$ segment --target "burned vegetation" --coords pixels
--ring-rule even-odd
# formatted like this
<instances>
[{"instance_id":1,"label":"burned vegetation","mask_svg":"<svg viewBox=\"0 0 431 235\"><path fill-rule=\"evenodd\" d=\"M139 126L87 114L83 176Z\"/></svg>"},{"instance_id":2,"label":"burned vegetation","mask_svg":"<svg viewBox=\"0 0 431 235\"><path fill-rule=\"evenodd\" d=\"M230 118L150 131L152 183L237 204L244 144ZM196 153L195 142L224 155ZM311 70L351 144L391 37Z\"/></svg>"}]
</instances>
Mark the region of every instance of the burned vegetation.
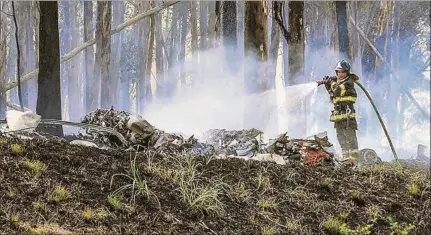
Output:
<instances>
[{"instance_id":1,"label":"burned vegetation","mask_svg":"<svg viewBox=\"0 0 431 235\"><path fill-rule=\"evenodd\" d=\"M199 141L193 136L185 138L178 134L164 133L143 120L114 110L99 110L86 116L82 122L113 128L124 136L126 142L121 142L113 135L92 130L85 135L62 138L37 135L29 139L17 138L25 133L2 135L0 139L0 180L1 203L0 234L392 234L426 234L431 230L430 205L431 197L429 172L399 167L393 164L383 163L364 165L357 169L340 167L327 148L329 144L321 139L295 140L283 135L263 145L259 139L262 133L257 130L230 131L224 130L211 130L205 134L206 141ZM71 143L78 140L93 142L92 147ZM280 156L280 160L275 160L274 156Z\"/></svg>"}]
</instances>

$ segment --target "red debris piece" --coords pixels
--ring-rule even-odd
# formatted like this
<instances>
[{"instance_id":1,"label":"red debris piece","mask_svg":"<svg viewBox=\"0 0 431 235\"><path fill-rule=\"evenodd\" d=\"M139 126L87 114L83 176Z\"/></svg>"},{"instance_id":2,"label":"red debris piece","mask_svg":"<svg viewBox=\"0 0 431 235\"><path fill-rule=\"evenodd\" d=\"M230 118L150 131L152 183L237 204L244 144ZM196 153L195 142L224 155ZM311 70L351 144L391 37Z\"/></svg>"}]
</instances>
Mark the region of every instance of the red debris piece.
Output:
<instances>
[{"instance_id":1,"label":"red debris piece","mask_svg":"<svg viewBox=\"0 0 431 235\"><path fill-rule=\"evenodd\" d=\"M330 156L330 155L321 150L314 150L306 148L307 149L303 149L304 153L306 153L307 156L306 157L304 160L305 163L310 163L314 166L315 166L326 159L324 158L329 158Z\"/></svg>"}]
</instances>

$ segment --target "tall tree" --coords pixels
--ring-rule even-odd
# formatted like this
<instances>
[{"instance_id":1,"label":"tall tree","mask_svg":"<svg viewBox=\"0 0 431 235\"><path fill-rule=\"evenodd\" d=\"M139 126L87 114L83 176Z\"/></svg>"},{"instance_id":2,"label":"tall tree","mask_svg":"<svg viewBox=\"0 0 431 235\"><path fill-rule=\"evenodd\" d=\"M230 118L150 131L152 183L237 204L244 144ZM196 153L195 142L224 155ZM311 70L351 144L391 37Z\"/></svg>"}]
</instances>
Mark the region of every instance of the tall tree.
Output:
<instances>
[{"instance_id":1,"label":"tall tree","mask_svg":"<svg viewBox=\"0 0 431 235\"><path fill-rule=\"evenodd\" d=\"M191 1L190 4L190 15L191 33L191 45L192 53L196 52L198 45L198 36L197 17L197 2L195 1Z\"/></svg>"},{"instance_id":2,"label":"tall tree","mask_svg":"<svg viewBox=\"0 0 431 235\"><path fill-rule=\"evenodd\" d=\"M146 53L147 51L145 65L146 63L145 76L145 97L144 95L145 103L143 104L147 105L151 103L153 99L152 90L152 74L153 50L154 46L155 30L155 18L153 14L149 19L149 27L147 39L147 43L146 48L147 46ZM154 7L153 6L154 2L150 2L150 9Z\"/></svg>"},{"instance_id":3,"label":"tall tree","mask_svg":"<svg viewBox=\"0 0 431 235\"><path fill-rule=\"evenodd\" d=\"M4 87L6 83L6 58L7 46L6 48L7 42L7 22L6 15L0 13L0 119L4 119L5 118L6 108L6 92L4 89ZM4 7L6 2L0 2L0 11L4 11Z\"/></svg>"},{"instance_id":4,"label":"tall tree","mask_svg":"<svg viewBox=\"0 0 431 235\"><path fill-rule=\"evenodd\" d=\"M186 47L186 39L188 32L188 25L187 20L188 16L189 6L188 4L183 4L181 10L181 23L180 50L179 56L180 68L180 79L182 84L185 85L186 83L185 63Z\"/></svg>"},{"instance_id":5,"label":"tall tree","mask_svg":"<svg viewBox=\"0 0 431 235\"><path fill-rule=\"evenodd\" d=\"M78 121L81 116L81 97L80 93L81 91L81 87L78 70L79 68L79 57L75 57L70 60L67 73L69 75L67 76L68 90L67 88L68 96L69 120ZM78 30L79 28L77 18L77 12L78 2L74 1L70 1L66 3L69 4L69 14L70 20L68 21L70 28L70 37L65 40L70 40L70 48L68 52L78 46L79 38Z\"/></svg>"},{"instance_id":6,"label":"tall tree","mask_svg":"<svg viewBox=\"0 0 431 235\"><path fill-rule=\"evenodd\" d=\"M195 1L191 1L190 8L190 17L191 37L191 52L193 57L197 58L198 52L197 54L198 48L198 34L197 7L197 2ZM195 77L192 75L190 75L190 77L193 85L197 76Z\"/></svg>"},{"instance_id":7,"label":"tall tree","mask_svg":"<svg viewBox=\"0 0 431 235\"><path fill-rule=\"evenodd\" d=\"M110 108L114 103L115 98L114 96L114 90L116 90L111 83L112 83L109 78L109 69L111 49L111 37L110 33L111 29L112 3L111 1L97 1L97 13L96 36L96 58L95 75L101 83L101 87L100 94L98 91L96 97L100 97L101 108ZM94 86L93 87L95 92L99 89Z\"/></svg>"},{"instance_id":8,"label":"tall tree","mask_svg":"<svg viewBox=\"0 0 431 235\"><path fill-rule=\"evenodd\" d=\"M200 15L199 19L200 39L200 49L202 50L206 49L208 44L207 41L208 35L207 37L208 18L208 14L207 16L209 2L205 1L200 1L199 3Z\"/></svg>"},{"instance_id":9,"label":"tall tree","mask_svg":"<svg viewBox=\"0 0 431 235\"><path fill-rule=\"evenodd\" d=\"M32 32L28 31L28 26L30 22L28 18L28 11L30 11L31 2L26 2L17 2L16 7L16 12L15 12L17 20L18 26L18 36L20 55L20 70L21 76L29 72L28 65L28 55L27 51L28 51L30 45L28 45L27 35ZM25 107L29 107L29 90L28 83L21 83L21 90L23 106Z\"/></svg>"},{"instance_id":10,"label":"tall tree","mask_svg":"<svg viewBox=\"0 0 431 235\"><path fill-rule=\"evenodd\" d=\"M177 62L179 46L178 47L179 41L179 28L180 12L181 8L180 4L176 4L173 8L172 14L171 27L169 37L169 53L167 53L167 59L168 75L165 84L166 89L165 90L164 99L169 100L172 96L175 91L176 86L178 78L178 75L175 70L175 65ZM199 2L202 3L204 2Z\"/></svg>"},{"instance_id":11,"label":"tall tree","mask_svg":"<svg viewBox=\"0 0 431 235\"><path fill-rule=\"evenodd\" d=\"M389 5L388 1L380 1L380 11L378 20L377 25L377 29L376 48L385 59L387 55L387 49L386 51L388 39L387 35L388 23L388 15ZM383 86L387 77L386 68L385 64L377 57L379 56L374 56L375 64L375 83ZM374 94L376 105L379 107L383 107L382 104L386 99L385 95L386 91L382 91L384 92L379 92ZM379 125L376 122L375 125Z\"/></svg>"},{"instance_id":12,"label":"tall tree","mask_svg":"<svg viewBox=\"0 0 431 235\"><path fill-rule=\"evenodd\" d=\"M208 14L209 14L207 27L208 43L208 47L211 48L215 47L217 42L217 33L216 29L217 23L217 14L216 9L217 1L208 1Z\"/></svg>"},{"instance_id":13,"label":"tall tree","mask_svg":"<svg viewBox=\"0 0 431 235\"><path fill-rule=\"evenodd\" d=\"M289 35L288 50L289 66L288 70L289 75L288 76L289 85L293 85L301 83L306 81L305 74L305 51L304 28L304 1L289 1L289 8L288 25ZM292 107L292 114L303 119L303 120L307 120L306 109L306 104L309 103L305 100L301 100L296 107ZM296 130L294 131L301 135L305 135L306 131L307 124L305 123L304 125L294 126L289 124L289 130ZM307 97L303 98L307 100Z\"/></svg>"},{"instance_id":14,"label":"tall tree","mask_svg":"<svg viewBox=\"0 0 431 235\"><path fill-rule=\"evenodd\" d=\"M86 48L84 55L84 81L85 107L84 112L86 113L97 107L97 103L93 103L93 107L92 104L93 100L97 97L93 92L94 87L93 89L92 84L97 85L96 80L94 76L94 51L93 46ZM93 21L93 1L84 1L84 42L88 41L94 38Z\"/></svg>"},{"instance_id":15,"label":"tall tree","mask_svg":"<svg viewBox=\"0 0 431 235\"><path fill-rule=\"evenodd\" d=\"M156 62L156 94L158 99L160 99L164 94L164 81L165 83L164 74L164 45L165 43L163 37L163 36L162 14L158 13L155 17L155 24L156 30L155 28L156 46L156 54L155 58ZM192 50L194 50L193 47L195 41L196 45L197 48L197 37L194 42L193 33L192 31ZM191 12L191 13L193 17L193 13ZM194 1L192 1L193 5ZM194 8L192 7L192 9L196 9ZM161 4L161 2L158 3Z\"/></svg>"},{"instance_id":16,"label":"tall tree","mask_svg":"<svg viewBox=\"0 0 431 235\"><path fill-rule=\"evenodd\" d=\"M346 58L351 59L351 56L349 44L349 37L347 23L347 18L346 1L336 1L336 12L337 18L338 32L339 52L343 55L341 56Z\"/></svg>"},{"instance_id":17,"label":"tall tree","mask_svg":"<svg viewBox=\"0 0 431 235\"><path fill-rule=\"evenodd\" d=\"M139 63L138 76L136 80L136 112L141 113L141 115L144 111L144 107L146 102L145 97L147 97L148 85L152 84L148 82L150 78L146 77L148 73L146 72L147 66L148 52L149 48L148 46L150 19L145 19L138 23L139 44L138 45L140 54L139 59ZM148 10L150 6L148 2L139 2L138 7L139 13L144 12Z\"/></svg>"},{"instance_id":18,"label":"tall tree","mask_svg":"<svg viewBox=\"0 0 431 235\"><path fill-rule=\"evenodd\" d=\"M216 1L215 4L215 35L216 43L217 45L220 39L221 30L221 18L222 6L222 2L220 1Z\"/></svg>"},{"instance_id":19,"label":"tall tree","mask_svg":"<svg viewBox=\"0 0 431 235\"><path fill-rule=\"evenodd\" d=\"M36 111L40 115L45 119L61 119L60 66L60 51L59 38L58 15L58 5L56 1L39 1L40 9L40 16L39 33L40 37L39 48L39 63L38 86L38 93ZM52 127L39 125L38 129L53 135L62 136L63 134L63 130L61 126Z\"/></svg>"},{"instance_id":20,"label":"tall tree","mask_svg":"<svg viewBox=\"0 0 431 235\"><path fill-rule=\"evenodd\" d=\"M278 54L280 43L280 30L278 25L276 21L272 19L271 32L271 38L269 50L269 56L268 77L268 88L271 89L275 88L276 70L277 64ZM272 2L272 6L274 6L275 2Z\"/></svg>"},{"instance_id":21,"label":"tall tree","mask_svg":"<svg viewBox=\"0 0 431 235\"><path fill-rule=\"evenodd\" d=\"M304 53L305 55L304 26L303 24L304 20L304 1L289 1L289 17L288 24L289 36L290 36L288 44L289 70L289 85L294 85L300 83L298 77L303 78L304 76L304 64L305 60Z\"/></svg>"},{"instance_id":22,"label":"tall tree","mask_svg":"<svg viewBox=\"0 0 431 235\"><path fill-rule=\"evenodd\" d=\"M29 23L26 24L27 28L26 29L27 33L26 42L27 47L25 53L27 58L26 71L30 72L37 68L37 56L36 51L37 45L35 41L37 40L37 35L34 34L38 31L37 25L39 24L35 24L34 21L37 23L37 19L39 12L34 10L37 6L35 6L35 2L30 2L28 7L27 16L28 20L29 18ZM27 81L28 92L29 108L34 111L36 107L37 93L37 80ZM36 40L33 39L36 38Z\"/></svg>"},{"instance_id":23,"label":"tall tree","mask_svg":"<svg viewBox=\"0 0 431 235\"><path fill-rule=\"evenodd\" d=\"M267 38L268 32L267 21L267 17L264 9L263 2L257 1L247 1L245 4L244 48L245 52L245 56L254 60L258 61L258 64L249 70L247 70L246 76L247 80L246 91L249 93L257 93L266 90L267 86L265 79L262 79L264 69L263 64L267 59Z\"/></svg>"},{"instance_id":24,"label":"tall tree","mask_svg":"<svg viewBox=\"0 0 431 235\"><path fill-rule=\"evenodd\" d=\"M122 48L124 31L112 36L112 48L110 70L110 79L114 100L113 105L115 106L120 105L117 109L123 109L120 102L118 98L119 90L117 90L122 78L121 69ZM113 27L115 28L122 23L123 23L124 19L125 6L125 2L121 1L113 1Z\"/></svg>"},{"instance_id":25,"label":"tall tree","mask_svg":"<svg viewBox=\"0 0 431 235\"><path fill-rule=\"evenodd\" d=\"M245 19L244 26L244 47L245 59L253 63L250 67L245 70L245 91L249 94L254 94L262 92L267 89L267 77L265 73L268 49L268 23L267 16L265 13L264 1L246 1L244 15ZM254 115L251 107L246 107L244 114L244 123L247 128L253 127L256 128L265 125L268 121L268 116L262 116L258 117ZM252 106L260 105L253 102L253 103L248 104ZM267 102L265 100L261 99L261 105ZM265 110L266 115L270 113L270 111ZM249 117L254 116L253 119Z\"/></svg>"},{"instance_id":26,"label":"tall tree","mask_svg":"<svg viewBox=\"0 0 431 235\"><path fill-rule=\"evenodd\" d=\"M224 1L222 5L222 21L223 41L227 58L228 63L230 67L231 71L235 71L237 69L238 65L235 60L232 60L232 58L235 58L237 47L237 5L236 1Z\"/></svg>"}]
</instances>

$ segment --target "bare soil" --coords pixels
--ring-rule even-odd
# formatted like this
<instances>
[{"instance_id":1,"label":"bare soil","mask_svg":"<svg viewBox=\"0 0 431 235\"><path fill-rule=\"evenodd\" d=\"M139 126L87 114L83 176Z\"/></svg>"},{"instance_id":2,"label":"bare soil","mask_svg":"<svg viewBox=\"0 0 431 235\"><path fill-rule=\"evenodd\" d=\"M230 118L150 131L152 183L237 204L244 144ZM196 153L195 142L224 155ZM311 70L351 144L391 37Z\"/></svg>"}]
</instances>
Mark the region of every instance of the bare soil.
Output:
<instances>
[{"instance_id":1,"label":"bare soil","mask_svg":"<svg viewBox=\"0 0 431 235\"><path fill-rule=\"evenodd\" d=\"M187 155L163 156L155 152L145 151L140 153L75 146L56 140L28 140L0 137L0 234L391 234L404 234L427 234L431 231L430 176L424 172L398 168L394 165L382 164L359 169L337 169L328 165L313 166L300 164L278 165L271 163L235 159L195 158Z\"/></svg>"}]
</instances>

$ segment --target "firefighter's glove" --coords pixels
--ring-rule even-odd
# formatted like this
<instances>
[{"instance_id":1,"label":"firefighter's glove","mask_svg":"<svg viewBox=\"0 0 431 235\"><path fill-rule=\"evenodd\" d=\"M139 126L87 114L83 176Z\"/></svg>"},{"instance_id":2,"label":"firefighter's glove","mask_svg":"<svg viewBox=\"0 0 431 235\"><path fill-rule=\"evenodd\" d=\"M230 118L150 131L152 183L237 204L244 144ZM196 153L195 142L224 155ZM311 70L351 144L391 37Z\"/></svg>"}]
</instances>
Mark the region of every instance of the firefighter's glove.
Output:
<instances>
[{"instance_id":1,"label":"firefighter's glove","mask_svg":"<svg viewBox=\"0 0 431 235\"><path fill-rule=\"evenodd\" d=\"M323 80L321 81L317 80L319 81L316 81L317 85L319 86L325 84Z\"/></svg>"},{"instance_id":2,"label":"firefighter's glove","mask_svg":"<svg viewBox=\"0 0 431 235\"><path fill-rule=\"evenodd\" d=\"M330 82L329 76L325 76L321 81L316 81L318 85L319 86L325 84L329 84Z\"/></svg>"}]
</instances>

